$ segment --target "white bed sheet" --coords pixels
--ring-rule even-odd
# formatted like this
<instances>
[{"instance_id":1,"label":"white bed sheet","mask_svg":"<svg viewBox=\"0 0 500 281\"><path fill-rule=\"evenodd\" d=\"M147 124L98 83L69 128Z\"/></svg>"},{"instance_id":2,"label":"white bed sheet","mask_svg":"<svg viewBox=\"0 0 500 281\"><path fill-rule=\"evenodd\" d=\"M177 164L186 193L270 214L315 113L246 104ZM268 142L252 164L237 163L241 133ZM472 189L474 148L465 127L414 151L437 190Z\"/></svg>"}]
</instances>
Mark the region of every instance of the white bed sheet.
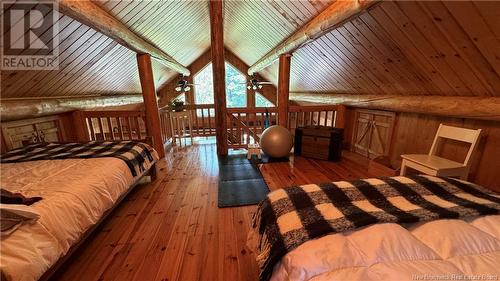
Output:
<instances>
[{"instance_id":1,"label":"white bed sheet","mask_svg":"<svg viewBox=\"0 0 500 281\"><path fill-rule=\"evenodd\" d=\"M97 158L89 159L46 160L5 164L1 164L1 187L13 192L19 192L26 196L40 196L44 199L31 206L42 215L35 224L23 225L12 234L1 241L0 258L0 266L2 271L10 280L27 281L37 280L48 269L77 241L82 234L99 220L105 211L112 207L116 201L130 186L135 180L125 162L116 158Z\"/></svg>"},{"instance_id":2,"label":"white bed sheet","mask_svg":"<svg viewBox=\"0 0 500 281\"><path fill-rule=\"evenodd\" d=\"M330 235L304 243L283 257L280 263L275 266L271 281L293 280L297 281L370 280L500 280L500 215L475 218L467 221L453 219L439 220L417 224L406 227L392 223L377 224L349 232Z\"/></svg>"}]
</instances>

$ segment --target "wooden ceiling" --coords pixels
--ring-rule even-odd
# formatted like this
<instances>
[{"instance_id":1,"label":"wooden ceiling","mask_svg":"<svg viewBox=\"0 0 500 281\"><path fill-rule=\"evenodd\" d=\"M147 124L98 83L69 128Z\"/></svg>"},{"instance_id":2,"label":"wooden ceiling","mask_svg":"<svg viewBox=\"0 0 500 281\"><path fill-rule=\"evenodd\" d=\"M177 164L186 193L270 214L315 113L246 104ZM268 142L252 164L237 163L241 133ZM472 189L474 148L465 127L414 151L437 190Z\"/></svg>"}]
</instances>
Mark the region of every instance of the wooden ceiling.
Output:
<instances>
[{"instance_id":1,"label":"wooden ceiling","mask_svg":"<svg viewBox=\"0 0 500 281\"><path fill-rule=\"evenodd\" d=\"M372 9L295 52L292 59L291 92L321 92L353 94L453 95L470 96L500 96L500 2L401 1L397 2L383 2ZM65 16L60 17L60 71L1 71L1 98L140 93L140 88L135 54L103 35ZM187 67L210 48L208 5L206 1L108 1L100 0L95 2L127 26ZM250 66L295 30L332 3L327 1L303 0L299 1L225 1L225 46ZM154 61L154 74L159 86L176 74ZM266 78L277 83L277 63L260 73Z\"/></svg>"},{"instance_id":2,"label":"wooden ceiling","mask_svg":"<svg viewBox=\"0 0 500 281\"><path fill-rule=\"evenodd\" d=\"M344 24L294 53L291 69L291 92L325 92L367 94L446 95L481 96L491 96L500 95L500 2L403 1L395 2L384 1L373 9ZM247 18L246 26L251 28L247 33L260 37L282 38L291 27L287 29L286 20L295 17L295 10L282 10L286 12L257 18ZM277 79L277 65L274 64L261 74L276 83ZM241 54L248 64L252 64L256 59L235 50L235 54ZM248 10L235 11L238 15L231 13L235 19L242 18ZM269 45L261 44L260 54L270 50ZM266 2L255 1L253 5L266 6ZM266 10L273 10L269 4Z\"/></svg>"},{"instance_id":3,"label":"wooden ceiling","mask_svg":"<svg viewBox=\"0 0 500 281\"><path fill-rule=\"evenodd\" d=\"M259 59L284 39L290 35L297 29L311 19L333 2L330 0L326 1L225 1L225 43L228 49L239 56L246 64L251 65Z\"/></svg>"},{"instance_id":4,"label":"wooden ceiling","mask_svg":"<svg viewBox=\"0 0 500 281\"><path fill-rule=\"evenodd\" d=\"M59 30L60 69L56 71L1 71L1 98L36 97L97 95L124 94L136 94L141 92L136 61L135 53L120 45L111 39L80 23L66 16L61 16L58 22ZM208 33L208 7L202 1L98 1L100 6L136 32L157 46L166 51L181 63L188 65L209 48L210 43ZM153 60L153 68L156 85L160 85L177 74ZM190 23L180 20L181 18L190 19Z\"/></svg>"}]
</instances>

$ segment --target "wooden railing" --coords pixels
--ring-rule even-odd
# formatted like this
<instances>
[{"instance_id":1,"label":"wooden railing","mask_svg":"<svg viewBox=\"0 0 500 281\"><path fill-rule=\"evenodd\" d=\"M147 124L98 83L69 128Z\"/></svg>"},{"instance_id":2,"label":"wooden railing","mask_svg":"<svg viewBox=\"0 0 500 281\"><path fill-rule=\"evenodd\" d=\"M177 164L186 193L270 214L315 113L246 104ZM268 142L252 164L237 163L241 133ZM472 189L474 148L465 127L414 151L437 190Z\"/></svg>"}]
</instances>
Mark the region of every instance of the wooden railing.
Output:
<instances>
[{"instance_id":1,"label":"wooden railing","mask_svg":"<svg viewBox=\"0 0 500 281\"><path fill-rule=\"evenodd\" d=\"M227 124L228 148L245 148L250 144L258 142L264 129L264 121L266 117L266 108L227 108ZM343 106L331 105L323 105L319 106L289 106L288 127L294 135L295 128L302 126L306 126L317 125L343 128L343 124L345 109ZM204 105L186 105L186 109L192 111L192 118L193 136L214 136L216 131L215 122L215 111L213 103ZM164 142L168 141L172 136L168 115L170 111L167 107L160 110L160 117L162 124L162 134ZM277 108L267 108L269 125L273 125L277 124Z\"/></svg>"},{"instance_id":2,"label":"wooden railing","mask_svg":"<svg viewBox=\"0 0 500 281\"><path fill-rule=\"evenodd\" d=\"M169 113L171 111L167 108L161 108L160 110L159 108L160 125L162 140L163 143L165 144L171 141L172 137L172 130Z\"/></svg>"},{"instance_id":3,"label":"wooden railing","mask_svg":"<svg viewBox=\"0 0 500 281\"><path fill-rule=\"evenodd\" d=\"M310 126L323 126L343 128L344 126L344 121L345 107L340 105L321 105L317 106L290 106L289 109L288 124L288 128L293 132L297 127Z\"/></svg>"},{"instance_id":4,"label":"wooden railing","mask_svg":"<svg viewBox=\"0 0 500 281\"><path fill-rule=\"evenodd\" d=\"M84 139L92 141L113 140L138 140L146 138L148 134L147 133L144 118L144 112L137 110L138 111L124 110L117 110L107 111L79 111L74 114L76 118L75 123L75 130L79 136L80 139Z\"/></svg>"},{"instance_id":5,"label":"wooden railing","mask_svg":"<svg viewBox=\"0 0 500 281\"><path fill-rule=\"evenodd\" d=\"M112 111L75 111L76 124L76 133L81 139L92 140L119 140L142 139L147 136L144 111L118 110ZM260 136L264 130L267 110L269 125L277 125L277 108L227 108L227 124L228 148L245 148L250 144L259 142ZM345 106L323 105L321 106L289 106L288 127L294 134L295 128L301 126L318 125L344 128ZM214 136L216 132L214 104L206 105L187 105L186 109L191 111L192 117L192 133L194 137L207 136ZM172 129L169 115L171 111L167 108L161 108L159 112L161 125L162 140L165 145L172 140Z\"/></svg>"},{"instance_id":6,"label":"wooden railing","mask_svg":"<svg viewBox=\"0 0 500 281\"><path fill-rule=\"evenodd\" d=\"M260 140L260 136L265 128L264 128L266 116L266 108L227 108L228 148L246 148L250 144L258 142ZM275 125L277 122L276 108L267 108L269 125Z\"/></svg>"},{"instance_id":7,"label":"wooden railing","mask_svg":"<svg viewBox=\"0 0 500 281\"><path fill-rule=\"evenodd\" d=\"M191 120L192 118L192 133L194 137L200 137L215 136L215 110L213 104L204 104L200 105L186 105L185 109L192 112ZM162 107L159 111L161 126L162 139L164 144L171 141L172 137L172 125L170 121L170 115L171 109L167 107Z\"/></svg>"},{"instance_id":8,"label":"wooden railing","mask_svg":"<svg viewBox=\"0 0 500 281\"><path fill-rule=\"evenodd\" d=\"M187 105L186 109L193 111L193 136L215 136L216 132L215 117L215 106L212 104L201 104L199 105Z\"/></svg>"}]
</instances>

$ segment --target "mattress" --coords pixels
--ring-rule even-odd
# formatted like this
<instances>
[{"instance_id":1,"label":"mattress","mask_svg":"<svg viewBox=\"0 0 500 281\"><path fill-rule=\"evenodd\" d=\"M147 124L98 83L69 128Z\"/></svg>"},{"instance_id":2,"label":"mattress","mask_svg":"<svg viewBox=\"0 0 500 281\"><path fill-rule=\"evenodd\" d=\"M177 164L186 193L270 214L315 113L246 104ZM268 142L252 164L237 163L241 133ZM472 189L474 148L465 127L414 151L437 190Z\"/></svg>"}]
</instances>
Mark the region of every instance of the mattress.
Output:
<instances>
[{"instance_id":1,"label":"mattress","mask_svg":"<svg viewBox=\"0 0 500 281\"><path fill-rule=\"evenodd\" d=\"M333 280L500 280L500 215L491 215L468 220L446 219L404 226L392 223L377 224L349 232L334 234L306 242L284 256L275 267L271 280L275 281L288 280L308 280L312 281Z\"/></svg>"},{"instance_id":2,"label":"mattress","mask_svg":"<svg viewBox=\"0 0 500 281\"><path fill-rule=\"evenodd\" d=\"M134 178L124 161L116 158L97 158L93 159L75 159L34 161L8 164L1 164L1 187L13 192L19 192L26 196L40 196L44 199L31 206L42 215L39 220L33 224L23 225L12 234L1 241L0 259L2 272L11 280L26 281L36 280L70 249L73 244L78 241L82 234L98 221L106 210L110 209L124 192L131 186L140 175Z\"/></svg>"}]
</instances>

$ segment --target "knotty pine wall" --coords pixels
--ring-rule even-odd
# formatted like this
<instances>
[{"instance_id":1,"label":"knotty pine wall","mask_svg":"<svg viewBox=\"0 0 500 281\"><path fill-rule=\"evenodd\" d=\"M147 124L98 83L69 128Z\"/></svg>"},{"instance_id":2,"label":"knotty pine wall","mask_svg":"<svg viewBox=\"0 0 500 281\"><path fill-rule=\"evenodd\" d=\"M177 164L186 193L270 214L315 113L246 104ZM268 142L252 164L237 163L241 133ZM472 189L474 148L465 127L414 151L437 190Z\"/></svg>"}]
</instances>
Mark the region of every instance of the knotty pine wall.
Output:
<instances>
[{"instance_id":1,"label":"knotty pine wall","mask_svg":"<svg viewBox=\"0 0 500 281\"><path fill-rule=\"evenodd\" d=\"M483 130L481 141L473 157L471 171L469 176L469 180L475 183L482 185L500 192L500 121L495 121L440 117L423 114L407 113L397 113L396 122L393 133L389 155L389 159L393 167L399 167L401 162L400 155L413 153L428 154L435 135L440 123L455 126ZM444 141L439 154L443 157L457 161L463 161L465 157L468 147L463 143L452 141ZM349 148L351 144L355 114L355 108L348 108L346 118L345 139Z\"/></svg>"}]
</instances>

